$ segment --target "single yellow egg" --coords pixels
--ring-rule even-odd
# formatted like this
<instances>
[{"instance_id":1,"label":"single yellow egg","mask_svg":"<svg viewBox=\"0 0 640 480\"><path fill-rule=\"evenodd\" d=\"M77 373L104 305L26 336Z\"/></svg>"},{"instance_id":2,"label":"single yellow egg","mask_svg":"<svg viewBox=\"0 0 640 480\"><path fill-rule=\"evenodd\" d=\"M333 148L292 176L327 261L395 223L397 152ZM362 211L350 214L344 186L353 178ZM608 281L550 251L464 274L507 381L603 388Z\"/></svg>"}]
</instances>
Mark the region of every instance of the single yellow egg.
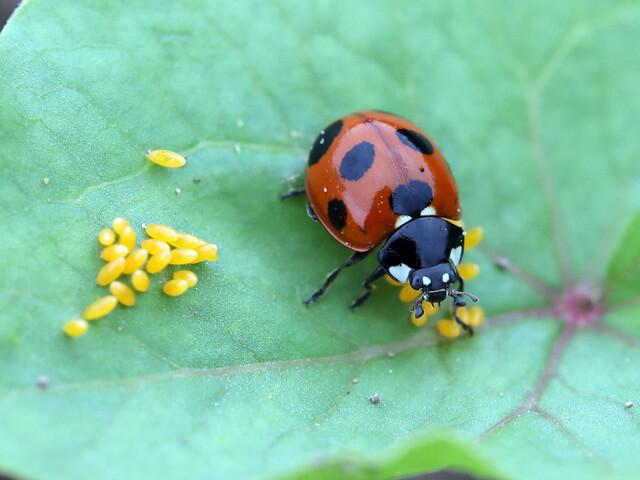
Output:
<instances>
[{"instance_id":1,"label":"single yellow egg","mask_svg":"<svg viewBox=\"0 0 640 480\"><path fill-rule=\"evenodd\" d=\"M135 248L136 240L136 235L132 227L128 226L123 229L119 239L119 243L126 246L131 252Z\"/></svg>"},{"instance_id":2,"label":"single yellow egg","mask_svg":"<svg viewBox=\"0 0 640 480\"><path fill-rule=\"evenodd\" d=\"M198 247L197 252L198 253L197 258L193 261L196 263L203 261L214 261L218 260L217 246L214 244L206 244Z\"/></svg>"},{"instance_id":3,"label":"single yellow egg","mask_svg":"<svg viewBox=\"0 0 640 480\"><path fill-rule=\"evenodd\" d=\"M76 318L78 319L73 319L67 322L64 328L64 331L68 336L75 337L83 335L87 332L88 328L88 323L85 319Z\"/></svg>"},{"instance_id":4,"label":"single yellow egg","mask_svg":"<svg viewBox=\"0 0 640 480\"><path fill-rule=\"evenodd\" d=\"M165 242L170 243L176 240L179 237L173 228L164 225L156 224L150 224L145 229L146 233L152 238Z\"/></svg>"},{"instance_id":5,"label":"single yellow egg","mask_svg":"<svg viewBox=\"0 0 640 480\"><path fill-rule=\"evenodd\" d=\"M468 312L467 307L461 307L457 309L457 315L460 320L466 324L467 322L468 324Z\"/></svg>"},{"instance_id":6,"label":"single yellow egg","mask_svg":"<svg viewBox=\"0 0 640 480\"><path fill-rule=\"evenodd\" d=\"M139 269L143 266L146 261L148 257L148 253L146 249L142 248L132 251L125 259L125 265L123 271L124 274L130 274Z\"/></svg>"},{"instance_id":7,"label":"single yellow egg","mask_svg":"<svg viewBox=\"0 0 640 480\"><path fill-rule=\"evenodd\" d=\"M86 320L91 320L99 318L104 316L110 313L117 305L118 301L116 297L111 295L107 295L95 301L88 306L83 312L83 318Z\"/></svg>"},{"instance_id":8,"label":"single yellow egg","mask_svg":"<svg viewBox=\"0 0 640 480\"><path fill-rule=\"evenodd\" d=\"M453 320L440 320L437 324L437 328L440 333L444 336L450 338L455 338L459 336L461 332L461 327Z\"/></svg>"},{"instance_id":9,"label":"single yellow egg","mask_svg":"<svg viewBox=\"0 0 640 480\"><path fill-rule=\"evenodd\" d=\"M463 280L470 280L476 277L480 273L480 268L478 264L474 263L465 263L457 266L458 273Z\"/></svg>"},{"instance_id":10,"label":"single yellow egg","mask_svg":"<svg viewBox=\"0 0 640 480\"><path fill-rule=\"evenodd\" d=\"M120 235L126 226L130 227L130 225L129 221L121 217L117 217L113 220L112 224L113 230L119 235Z\"/></svg>"},{"instance_id":11,"label":"single yellow egg","mask_svg":"<svg viewBox=\"0 0 640 480\"><path fill-rule=\"evenodd\" d=\"M418 327L420 327L426 324L428 320L428 316L425 312L421 317L417 318L416 317L415 311L411 313L411 320L414 325Z\"/></svg>"},{"instance_id":12,"label":"single yellow egg","mask_svg":"<svg viewBox=\"0 0 640 480\"><path fill-rule=\"evenodd\" d=\"M183 156L175 152L167 150L153 150L147 154L147 157L153 162L159 165L170 168L178 168L184 166L186 163L186 158Z\"/></svg>"},{"instance_id":13,"label":"single yellow egg","mask_svg":"<svg viewBox=\"0 0 640 480\"><path fill-rule=\"evenodd\" d=\"M130 307L135 305L136 301L135 295L131 288L125 284L119 281L113 281L109 286L110 291L112 295L116 297L120 303L126 306Z\"/></svg>"},{"instance_id":14,"label":"single yellow egg","mask_svg":"<svg viewBox=\"0 0 640 480\"><path fill-rule=\"evenodd\" d=\"M141 247L146 250L149 254L154 255L161 251L169 251L170 247L168 243L155 239L147 239L141 243Z\"/></svg>"},{"instance_id":15,"label":"single yellow egg","mask_svg":"<svg viewBox=\"0 0 640 480\"><path fill-rule=\"evenodd\" d=\"M433 304L426 301L422 301L422 307L426 315L432 315L436 313L439 309L439 304L437 303Z\"/></svg>"},{"instance_id":16,"label":"single yellow egg","mask_svg":"<svg viewBox=\"0 0 640 480\"><path fill-rule=\"evenodd\" d=\"M478 245L481 241L483 237L483 229L480 227L474 227L467 231L465 235L464 246L465 250L471 249Z\"/></svg>"},{"instance_id":17,"label":"single yellow egg","mask_svg":"<svg viewBox=\"0 0 640 480\"><path fill-rule=\"evenodd\" d=\"M466 323L473 327L480 326L483 322L485 318L485 313L483 309L479 306L475 306L470 309L468 313L468 317Z\"/></svg>"},{"instance_id":18,"label":"single yellow egg","mask_svg":"<svg viewBox=\"0 0 640 480\"><path fill-rule=\"evenodd\" d=\"M188 249L175 249L170 252L171 254L171 259L169 263L173 265L182 265L192 263L196 260L198 256L198 252L196 250Z\"/></svg>"},{"instance_id":19,"label":"single yellow egg","mask_svg":"<svg viewBox=\"0 0 640 480\"><path fill-rule=\"evenodd\" d=\"M114 244L104 248L101 253L101 258L106 261L109 262L125 256L129 253L129 249L124 245L118 244Z\"/></svg>"},{"instance_id":20,"label":"single yellow egg","mask_svg":"<svg viewBox=\"0 0 640 480\"><path fill-rule=\"evenodd\" d=\"M193 272L189 270L181 270L174 273L173 278L175 279L179 279L187 281L189 289L190 288L196 285L198 281L197 275Z\"/></svg>"},{"instance_id":21,"label":"single yellow egg","mask_svg":"<svg viewBox=\"0 0 640 480\"><path fill-rule=\"evenodd\" d=\"M151 274L157 273L163 270L169 263L172 257L171 252L163 250L152 256L148 261L146 267L147 272Z\"/></svg>"},{"instance_id":22,"label":"single yellow egg","mask_svg":"<svg viewBox=\"0 0 640 480\"><path fill-rule=\"evenodd\" d=\"M141 270L137 270L131 274L131 281L134 288L135 289L140 292L145 292L149 289L150 283L149 277L145 271Z\"/></svg>"},{"instance_id":23,"label":"single yellow egg","mask_svg":"<svg viewBox=\"0 0 640 480\"><path fill-rule=\"evenodd\" d=\"M97 283L102 286L106 286L119 277L122 273L124 269L125 263L125 258L117 258L103 266L99 273L97 277Z\"/></svg>"},{"instance_id":24,"label":"single yellow egg","mask_svg":"<svg viewBox=\"0 0 640 480\"><path fill-rule=\"evenodd\" d=\"M178 248L185 248L194 250L197 249L200 244L198 238L190 234L184 233L178 233L178 238L170 244Z\"/></svg>"},{"instance_id":25,"label":"single yellow egg","mask_svg":"<svg viewBox=\"0 0 640 480\"><path fill-rule=\"evenodd\" d=\"M401 286L405 284L396 281L388 275L385 275L385 280L390 284L396 286Z\"/></svg>"},{"instance_id":26,"label":"single yellow egg","mask_svg":"<svg viewBox=\"0 0 640 480\"><path fill-rule=\"evenodd\" d=\"M163 288L163 292L168 295L173 296L178 296L183 294L188 288L188 284L186 280L178 279L173 279L166 283Z\"/></svg>"},{"instance_id":27,"label":"single yellow egg","mask_svg":"<svg viewBox=\"0 0 640 480\"><path fill-rule=\"evenodd\" d=\"M417 299L422 293L420 290L415 290L408 284L404 284L402 288L399 293L399 299L403 302L410 302Z\"/></svg>"},{"instance_id":28,"label":"single yellow egg","mask_svg":"<svg viewBox=\"0 0 640 480\"><path fill-rule=\"evenodd\" d=\"M99 243L103 245L104 246L108 246L114 243L115 239L115 233L112 229L107 228L100 231L98 237Z\"/></svg>"}]
</instances>

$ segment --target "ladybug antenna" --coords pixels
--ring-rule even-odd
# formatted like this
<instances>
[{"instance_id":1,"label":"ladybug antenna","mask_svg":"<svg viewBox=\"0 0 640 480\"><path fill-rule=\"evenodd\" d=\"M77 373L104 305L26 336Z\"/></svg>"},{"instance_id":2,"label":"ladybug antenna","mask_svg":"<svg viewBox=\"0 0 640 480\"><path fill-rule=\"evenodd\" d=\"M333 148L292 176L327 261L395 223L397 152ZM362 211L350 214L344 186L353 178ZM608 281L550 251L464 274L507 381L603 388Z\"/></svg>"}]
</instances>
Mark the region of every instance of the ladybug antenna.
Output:
<instances>
[{"instance_id":1,"label":"ladybug antenna","mask_svg":"<svg viewBox=\"0 0 640 480\"><path fill-rule=\"evenodd\" d=\"M448 290L448 294L454 298L454 300L461 300L464 302L461 297L463 296L467 296L473 303L478 303L479 299L473 295L466 292L454 290L454 289L449 288Z\"/></svg>"}]
</instances>

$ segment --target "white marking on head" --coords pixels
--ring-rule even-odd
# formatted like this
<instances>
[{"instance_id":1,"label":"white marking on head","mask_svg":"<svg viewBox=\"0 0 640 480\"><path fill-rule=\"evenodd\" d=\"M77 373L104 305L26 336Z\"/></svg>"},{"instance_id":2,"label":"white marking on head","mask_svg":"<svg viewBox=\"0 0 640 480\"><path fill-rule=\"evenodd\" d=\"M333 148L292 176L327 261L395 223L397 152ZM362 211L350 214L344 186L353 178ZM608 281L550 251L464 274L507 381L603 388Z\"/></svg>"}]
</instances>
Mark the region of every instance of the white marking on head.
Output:
<instances>
[{"instance_id":1,"label":"white marking on head","mask_svg":"<svg viewBox=\"0 0 640 480\"><path fill-rule=\"evenodd\" d=\"M403 225L413 219L412 218L412 217L408 215L400 215L396 221L395 225L396 229Z\"/></svg>"},{"instance_id":2,"label":"white marking on head","mask_svg":"<svg viewBox=\"0 0 640 480\"><path fill-rule=\"evenodd\" d=\"M391 274L398 282L405 283L408 281L409 274L411 273L411 268L403 263L396 266L392 266L388 269Z\"/></svg>"},{"instance_id":3,"label":"white marking on head","mask_svg":"<svg viewBox=\"0 0 640 480\"><path fill-rule=\"evenodd\" d=\"M425 276L423 276L423 286L427 286L431 284L431 281L429 277Z\"/></svg>"},{"instance_id":4,"label":"white marking on head","mask_svg":"<svg viewBox=\"0 0 640 480\"><path fill-rule=\"evenodd\" d=\"M324 144L325 140L324 137L320 139L319 144Z\"/></svg>"},{"instance_id":5,"label":"white marking on head","mask_svg":"<svg viewBox=\"0 0 640 480\"><path fill-rule=\"evenodd\" d=\"M421 216L437 216L437 213L434 207L430 206L424 208L420 213Z\"/></svg>"},{"instance_id":6,"label":"white marking on head","mask_svg":"<svg viewBox=\"0 0 640 480\"><path fill-rule=\"evenodd\" d=\"M452 249L449 257L452 262L457 266L460 263L462 255L462 246L458 246L458 247Z\"/></svg>"},{"instance_id":7,"label":"white marking on head","mask_svg":"<svg viewBox=\"0 0 640 480\"><path fill-rule=\"evenodd\" d=\"M447 283L448 282L450 278L448 273L444 273L442 277L442 281L445 283Z\"/></svg>"}]
</instances>

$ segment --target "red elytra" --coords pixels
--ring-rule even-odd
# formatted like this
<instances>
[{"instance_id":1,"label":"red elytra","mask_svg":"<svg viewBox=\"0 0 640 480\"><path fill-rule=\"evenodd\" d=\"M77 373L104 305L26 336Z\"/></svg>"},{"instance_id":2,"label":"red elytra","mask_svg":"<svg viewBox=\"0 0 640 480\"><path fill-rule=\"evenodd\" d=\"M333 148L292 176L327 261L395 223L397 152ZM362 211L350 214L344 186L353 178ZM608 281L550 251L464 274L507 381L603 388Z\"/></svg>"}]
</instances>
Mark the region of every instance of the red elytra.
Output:
<instances>
[{"instance_id":1,"label":"red elytra","mask_svg":"<svg viewBox=\"0 0 640 480\"><path fill-rule=\"evenodd\" d=\"M356 252L370 251L396 230L403 221L400 217L433 216L456 220L462 217L457 187L446 161L434 142L416 125L401 117L380 111L362 111L340 118L324 129L316 140L311 150L305 180L305 185L310 205L320 222L339 243ZM401 196L394 206L393 194Z\"/></svg>"}]
</instances>

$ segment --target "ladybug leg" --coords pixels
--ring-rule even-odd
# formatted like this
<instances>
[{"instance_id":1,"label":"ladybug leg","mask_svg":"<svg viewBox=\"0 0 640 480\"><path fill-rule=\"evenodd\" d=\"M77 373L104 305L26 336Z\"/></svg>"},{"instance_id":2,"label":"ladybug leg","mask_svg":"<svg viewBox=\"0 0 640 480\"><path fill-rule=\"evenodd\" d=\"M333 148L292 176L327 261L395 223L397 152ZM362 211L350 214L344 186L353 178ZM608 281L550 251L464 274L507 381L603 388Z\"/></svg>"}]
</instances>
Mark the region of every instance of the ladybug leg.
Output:
<instances>
[{"instance_id":1,"label":"ladybug leg","mask_svg":"<svg viewBox=\"0 0 640 480\"><path fill-rule=\"evenodd\" d=\"M318 217L313 208L310 202L308 200L306 207L308 216L315 222L319 222L319 221Z\"/></svg>"},{"instance_id":2,"label":"ladybug leg","mask_svg":"<svg viewBox=\"0 0 640 480\"><path fill-rule=\"evenodd\" d=\"M281 195L281 199L284 199L298 196L306 194L306 190L303 186L303 188L293 189L293 188L289 190L290 191L285 194Z\"/></svg>"},{"instance_id":3,"label":"ladybug leg","mask_svg":"<svg viewBox=\"0 0 640 480\"><path fill-rule=\"evenodd\" d=\"M314 302L320 298L325 292L331 283L336 279L339 274L344 268L349 267L356 264L362 260L371 253L371 250L363 252L357 252L352 255L347 261L347 262L341 265L330 273L327 277L323 285L312 295L303 302L307 305Z\"/></svg>"},{"instance_id":4,"label":"ladybug leg","mask_svg":"<svg viewBox=\"0 0 640 480\"><path fill-rule=\"evenodd\" d=\"M454 320L466 331L472 336L474 332L472 327L461 320L457 314L458 308L463 307L467 305L466 301L462 297L455 295L457 296L453 296L452 312Z\"/></svg>"},{"instance_id":5,"label":"ladybug leg","mask_svg":"<svg viewBox=\"0 0 640 480\"><path fill-rule=\"evenodd\" d=\"M372 283L385 275L385 270L379 265L374 272L367 278L363 284L363 286L367 291L360 297L354 301L350 307L352 310L362 305L368 298L375 287Z\"/></svg>"}]
</instances>

